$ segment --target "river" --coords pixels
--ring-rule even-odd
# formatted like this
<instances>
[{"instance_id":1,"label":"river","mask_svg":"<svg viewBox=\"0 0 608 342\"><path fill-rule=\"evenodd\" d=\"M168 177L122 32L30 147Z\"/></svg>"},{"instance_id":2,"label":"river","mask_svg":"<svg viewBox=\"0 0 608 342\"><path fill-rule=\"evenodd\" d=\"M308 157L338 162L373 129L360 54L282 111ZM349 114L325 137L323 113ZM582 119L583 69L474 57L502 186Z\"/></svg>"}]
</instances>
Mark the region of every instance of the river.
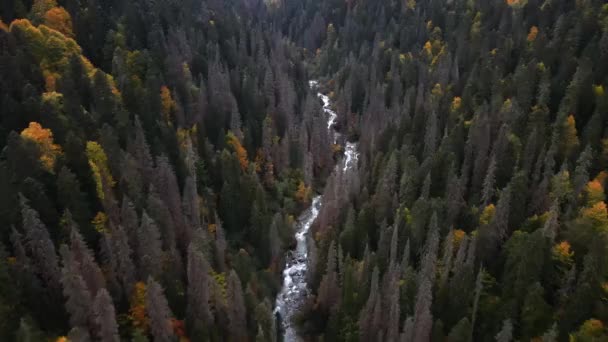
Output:
<instances>
[{"instance_id":1,"label":"river","mask_svg":"<svg viewBox=\"0 0 608 342\"><path fill-rule=\"evenodd\" d=\"M316 219L323 204L322 195L318 195L313 198L311 206L302 213L297 220L295 238L297 242L296 248L288 252L286 259L286 264L283 273L283 285L276 299L274 312L281 318L282 341L287 342L294 342L301 341L292 322L292 318L306 298L310 292L307 283L306 275L308 268L308 244L307 239L310 228ZM351 142L346 142L344 156L335 167L333 172L345 172L357 166L358 156L359 156L357 143ZM317 91L317 96L323 101L323 110L326 116L328 129L333 136L333 142L336 143L340 137L340 133L335 130L334 125L337 119L337 114L332 109L329 97ZM309 81L309 86L315 91L318 87L318 81Z\"/></svg>"}]
</instances>

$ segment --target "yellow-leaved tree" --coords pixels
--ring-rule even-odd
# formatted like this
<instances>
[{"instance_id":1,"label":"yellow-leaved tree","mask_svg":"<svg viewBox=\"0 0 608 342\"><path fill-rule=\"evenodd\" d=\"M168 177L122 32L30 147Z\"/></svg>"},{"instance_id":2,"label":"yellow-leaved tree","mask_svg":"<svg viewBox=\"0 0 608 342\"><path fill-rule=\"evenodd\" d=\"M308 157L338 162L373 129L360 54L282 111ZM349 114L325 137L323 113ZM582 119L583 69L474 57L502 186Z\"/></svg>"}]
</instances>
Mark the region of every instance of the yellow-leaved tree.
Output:
<instances>
[{"instance_id":1,"label":"yellow-leaved tree","mask_svg":"<svg viewBox=\"0 0 608 342\"><path fill-rule=\"evenodd\" d=\"M104 186L113 187L115 183L114 179L113 179L107 163L107 157L102 147L96 142L88 141L86 147L86 153L96 185L97 194L100 199L104 199Z\"/></svg>"}]
</instances>

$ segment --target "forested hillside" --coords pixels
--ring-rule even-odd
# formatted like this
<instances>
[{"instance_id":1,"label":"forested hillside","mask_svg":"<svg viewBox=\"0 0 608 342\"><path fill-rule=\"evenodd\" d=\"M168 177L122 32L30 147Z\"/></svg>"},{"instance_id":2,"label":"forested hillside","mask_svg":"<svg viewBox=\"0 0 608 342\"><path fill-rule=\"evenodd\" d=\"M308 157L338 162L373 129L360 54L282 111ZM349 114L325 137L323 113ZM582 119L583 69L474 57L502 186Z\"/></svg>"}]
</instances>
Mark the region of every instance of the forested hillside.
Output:
<instances>
[{"instance_id":1,"label":"forested hillside","mask_svg":"<svg viewBox=\"0 0 608 342\"><path fill-rule=\"evenodd\" d=\"M302 341L608 341L608 214L605 189L608 183L608 9L604 0L182 0L3 0L0 6L0 341L281 341L280 317L273 313L287 252L295 245L294 232L298 215L309 206L314 193L322 194L322 203L308 239L308 297L294 319ZM350 173L332 172L348 141L358 143L359 160ZM308 83L319 79L319 91L327 95L338 117L330 130L320 101ZM333 142L333 128L341 138Z\"/></svg>"},{"instance_id":2,"label":"forested hillside","mask_svg":"<svg viewBox=\"0 0 608 342\"><path fill-rule=\"evenodd\" d=\"M257 1L104 1L5 0L0 7L0 142L0 341L44 341L66 336L71 341L174 341L267 340L275 337L273 310L274 297L279 288L284 251L293 244L293 219L310 201L314 179L323 180L333 165L331 146L316 95L309 91L306 61L300 50L270 27L265 3Z\"/></svg>"},{"instance_id":3,"label":"forested hillside","mask_svg":"<svg viewBox=\"0 0 608 342\"><path fill-rule=\"evenodd\" d=\"M288 1L275 22L285 35L316 54L315 72L322 76L339 116L339 128L360 143L361 158L358 181L330 178L314 234L318 252L310 285L316 292L299 316L303 334L328 341L531 341L606 341L608 337L604 323L608 322L608 217L605 200L608 162L608 94L608 6L604 1L518 0L496 1L435 0L427 1Z\"/></svg>"}]
</instances>

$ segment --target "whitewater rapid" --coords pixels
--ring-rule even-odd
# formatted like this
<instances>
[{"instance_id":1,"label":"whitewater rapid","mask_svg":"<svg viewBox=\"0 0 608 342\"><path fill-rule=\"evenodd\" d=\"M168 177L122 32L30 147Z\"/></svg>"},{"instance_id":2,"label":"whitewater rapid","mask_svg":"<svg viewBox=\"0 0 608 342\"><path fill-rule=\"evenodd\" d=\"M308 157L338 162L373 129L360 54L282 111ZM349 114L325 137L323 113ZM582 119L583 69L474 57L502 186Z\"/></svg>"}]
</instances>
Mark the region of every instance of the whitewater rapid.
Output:
<instances>
[{"instance_id":1,"label":"whitewater rapid","mask_svg":"<svg viewBox=\"0 0 608 342\"><path fill-rule=\"evenodd\" d=\"M297 242L296 248L288 253L286 257L286 264L283 274L283 285L276 298L274 314L280 317L281 321L282 341L287 342L294 342L303 340L298 336L292 321L293 316L310 292L306 280L306 273L308 269L308 246L307 239L310 228L317 217L322 206L322 196L318 195L313 198L311 206L303 212L297 220L295 238ZM334 172L345 172L356 167L359 155L357 143L346 141L343 159L336 166ZM337 113L332 110L329 97L317 91L317 96L323 101L323 108L327 121L327 127L333 137L333 144L337 143L341 135L334 128L337 118ZM315 91L318 86L318 81L309 81L309 86Z\"/></svg>"}]
</instances>

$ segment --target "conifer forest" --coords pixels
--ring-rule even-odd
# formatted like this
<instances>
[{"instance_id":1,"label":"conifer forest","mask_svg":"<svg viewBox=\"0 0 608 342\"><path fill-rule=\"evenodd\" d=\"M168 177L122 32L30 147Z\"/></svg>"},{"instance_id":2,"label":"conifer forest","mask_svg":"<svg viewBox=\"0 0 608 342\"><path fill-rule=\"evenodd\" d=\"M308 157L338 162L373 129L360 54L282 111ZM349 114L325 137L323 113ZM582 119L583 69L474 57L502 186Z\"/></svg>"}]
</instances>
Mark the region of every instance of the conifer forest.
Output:
<instances>
[{"instance_id":1,"label":"conifer forest","mask_svg":"<svg viewBox=\"0 0 608 342\"><path fill-rule=\"evenodd\" d=\"M604 0L0 0L0 342L473 342L608 342L608 7Z\"/></svg>"}]
</instances>

